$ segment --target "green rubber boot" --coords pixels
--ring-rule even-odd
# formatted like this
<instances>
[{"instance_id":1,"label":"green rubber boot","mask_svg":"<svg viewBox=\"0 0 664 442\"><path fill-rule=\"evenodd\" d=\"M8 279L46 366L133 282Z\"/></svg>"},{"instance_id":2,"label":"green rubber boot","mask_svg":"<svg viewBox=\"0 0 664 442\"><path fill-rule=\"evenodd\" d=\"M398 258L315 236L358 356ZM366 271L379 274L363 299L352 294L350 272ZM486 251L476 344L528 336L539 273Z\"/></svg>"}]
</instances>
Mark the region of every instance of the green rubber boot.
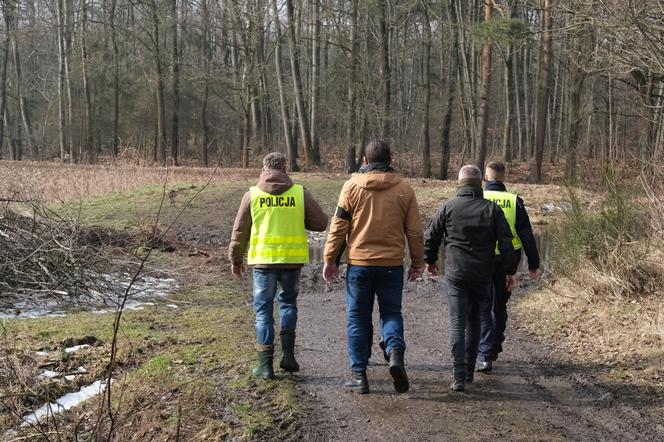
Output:
<instances>
[{"instance_id":1,"label":"green rubber boot","mask_svg":"<svg viewBox=\"0 0 664 442\"><path fill-rule=\"evenodd\" d=\"M266 380L275 379L273 368L274 349L274 345L257 345L258 366L252 369L251 373L254 378L262 379Z\"/></svg>"},{"instance_id":2,"label":"green rubber boot","mask_svg":"<svg viewBox=\"0 0 664 442\"><path fill-rule=\"evenodd\" d=\"M291 373L300 371L300 367L295 358L294 352L295 342L295 330L281 330L280 334L282 357L280 363L280 367L285 371Z\"/></svg>"}]
</instances>

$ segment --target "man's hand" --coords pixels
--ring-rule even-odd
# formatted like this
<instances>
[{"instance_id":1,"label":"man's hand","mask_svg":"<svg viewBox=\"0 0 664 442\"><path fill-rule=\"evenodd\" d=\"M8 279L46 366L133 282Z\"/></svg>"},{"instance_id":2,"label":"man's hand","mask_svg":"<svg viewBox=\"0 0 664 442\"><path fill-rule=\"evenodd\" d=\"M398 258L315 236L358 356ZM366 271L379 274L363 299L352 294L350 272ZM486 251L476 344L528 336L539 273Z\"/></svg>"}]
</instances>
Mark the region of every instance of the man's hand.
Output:
<instances>
[{"instance_id":1,"label":"man's hand","mask_svg":"<svg viewBox=\"0 0 664 442\"><path fill-rule=\"evenodd\" d=\"M242 278L244 271L244 267L242 263L238 264L232 264L232 274L236 277L238 278Z\"/></svg>"},{"instance_id":2,"label":"man's hand","mask_svg":"<svg viewBox=\"0 0 664 442\"><path fill-rule=\"evenodd\" d=\"M411 282L415 281L418 279L422 278L422 275L425 268L423 267L413 267L411 266L408 271L407 280Z\"/></svg>"},{"instance_id":3,"label":"man's hand","mask_svg":"<svg viewBox=\"0 0 664 442\"><path fill-rule=\"evenodd\" d=\"M438 268L436 264L434 263L432 264L427 264L426 269L427 273L431 275L432 276L434 276L438 275Z\"/></svg>"},{"instance_id":4,"label":"man's hand","mask_svg":"<svg viewBox=\"0 0 664 442\"><path fill-rule=\"evenodd\" d=\"M507 275L506 280L506 289L509 293L510 292L515 288L517 283L517 279L516 275Z\"/></svg>"},{"instance_id":5,"label":"man's hand","mask_svg":"<svg viewBox=\"0 0 664 442\"><path fill-rule=\"evenodd\" d=\"M531 279L535 279L540 276L542 272L540 272L542 271L538 268L534 269L530 269L529 272L529 276Z\"/></svg>"},{"instance_id":6,"label":"man's hand","mask_svg":"<svg viewBox=\"0 0 664 442\"><path fill-rule=\"evenodd\" d=\"M338 277L338 268L336 264L337 263L326 263L324 264L323 273L323 278L326 282L330 283L335 281Z\"/></svg>"}]
</instances>

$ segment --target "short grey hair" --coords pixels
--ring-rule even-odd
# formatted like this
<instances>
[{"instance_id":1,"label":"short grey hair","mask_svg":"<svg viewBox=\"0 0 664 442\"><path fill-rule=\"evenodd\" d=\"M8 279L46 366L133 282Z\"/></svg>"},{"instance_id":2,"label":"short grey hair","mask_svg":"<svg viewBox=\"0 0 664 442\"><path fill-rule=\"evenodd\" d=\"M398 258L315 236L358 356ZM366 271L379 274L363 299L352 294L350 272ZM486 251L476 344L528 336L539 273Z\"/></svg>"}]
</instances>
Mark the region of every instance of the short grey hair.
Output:
<instances>
[{"instance_id":1,"label":"short grey hair","mask_svg":"<svg viewBox=\"0 0 664 442\"><path fill-rule=\"evenodd\" d=\"M482 173L479 167L475 165L471 164L470 165L466 165L461 168L459 172L458 178L459 180L464 179L482 179Z\"/></svg>"},{"instance_id":2,"label":"short grey hair","mask_svg":"<svg viewBox=\"0 0 664 442\"><path fill-rule=\"evenodd\" d=\"M264 156L263 161L263 167L266 169L280 170L284 169L287 163L286 157L283 153L279 152L271 152Z\"/></svg>"}]
</instances>

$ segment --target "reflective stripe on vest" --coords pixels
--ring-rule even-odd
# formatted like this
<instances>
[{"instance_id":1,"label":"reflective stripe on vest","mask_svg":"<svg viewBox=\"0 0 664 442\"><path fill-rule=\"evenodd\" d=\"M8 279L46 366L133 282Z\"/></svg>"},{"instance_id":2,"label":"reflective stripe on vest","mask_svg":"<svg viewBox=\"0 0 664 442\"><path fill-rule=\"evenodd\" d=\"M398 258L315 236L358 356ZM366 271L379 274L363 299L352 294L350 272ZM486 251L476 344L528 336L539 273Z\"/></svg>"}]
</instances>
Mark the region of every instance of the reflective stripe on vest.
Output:
<instances>
[{"instance_id":1,"label":"reflective stripe on vest","mask_svg":"<svg viewBox=\"0 0 664 442\"><path fill-rule=\"evenodd\" d=\"M308 240L305 229L304 190L301 185L294 185L281 195L274 195L264 192L257 187L250 187L250 208L252 220L251 236L249 241L248 260L248 265L265 264L305 264L309 262Z\"/></svg>"},{"instance_id":2,"label":"reflective stripe on vest","mask_svg":"<svg viewBox=\"0 0 664 442\"><path fill-rule=\"evenodd\" d=\"M516 215L517 195L508 192L498 191L484 191L484 197L488 200L495 202L502 209L512 232L513 236L512 244L515 250L519 250L522 248L522 244L516 232ZM496 246L496 254L499 254L498 243Z\"/></svg>"}]
</instances>

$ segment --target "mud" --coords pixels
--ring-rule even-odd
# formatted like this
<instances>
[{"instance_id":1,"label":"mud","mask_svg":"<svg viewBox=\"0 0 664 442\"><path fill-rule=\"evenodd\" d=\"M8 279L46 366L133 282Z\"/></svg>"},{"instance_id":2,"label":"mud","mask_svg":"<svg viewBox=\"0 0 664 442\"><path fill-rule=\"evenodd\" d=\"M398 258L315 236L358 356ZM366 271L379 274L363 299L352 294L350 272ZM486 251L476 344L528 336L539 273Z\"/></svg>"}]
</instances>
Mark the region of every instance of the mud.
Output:
<instances>
[{"instance_id":1,"label":"mud","mask_svg":"<svg viewBox=\"0 0 664 442\"><path fill-rule=\"evenodd\" d=\"M569 364L551 357L550 347L520 328L518 316L510 318L505 349L491 374L477 374L474 384L468 386L465 393L456 393L449 390L452 369L448 336L448 312L439 281L407 283L404 295L404 315L407 345L406 361L412 389L406 394L396 394L379 346L374 344L368 373L372 394L358 395L345 391L342 386L349 372L346 348L345 311L343 280L330 288L321 281L317 266L311 266L303 279L302 295L299 300L298 355L302 369L297 387L313 404L308 420L307 440L387 441L410 440L662 440L664 436L664 420L656 409L660 406L647 391L624 394L619 389L600 383L596 377L607 367ZM512 296L527 296L527 287L522 288ZM374 324L377 324L377 305L374 311Z\"/></svg>"}]
</instances>

